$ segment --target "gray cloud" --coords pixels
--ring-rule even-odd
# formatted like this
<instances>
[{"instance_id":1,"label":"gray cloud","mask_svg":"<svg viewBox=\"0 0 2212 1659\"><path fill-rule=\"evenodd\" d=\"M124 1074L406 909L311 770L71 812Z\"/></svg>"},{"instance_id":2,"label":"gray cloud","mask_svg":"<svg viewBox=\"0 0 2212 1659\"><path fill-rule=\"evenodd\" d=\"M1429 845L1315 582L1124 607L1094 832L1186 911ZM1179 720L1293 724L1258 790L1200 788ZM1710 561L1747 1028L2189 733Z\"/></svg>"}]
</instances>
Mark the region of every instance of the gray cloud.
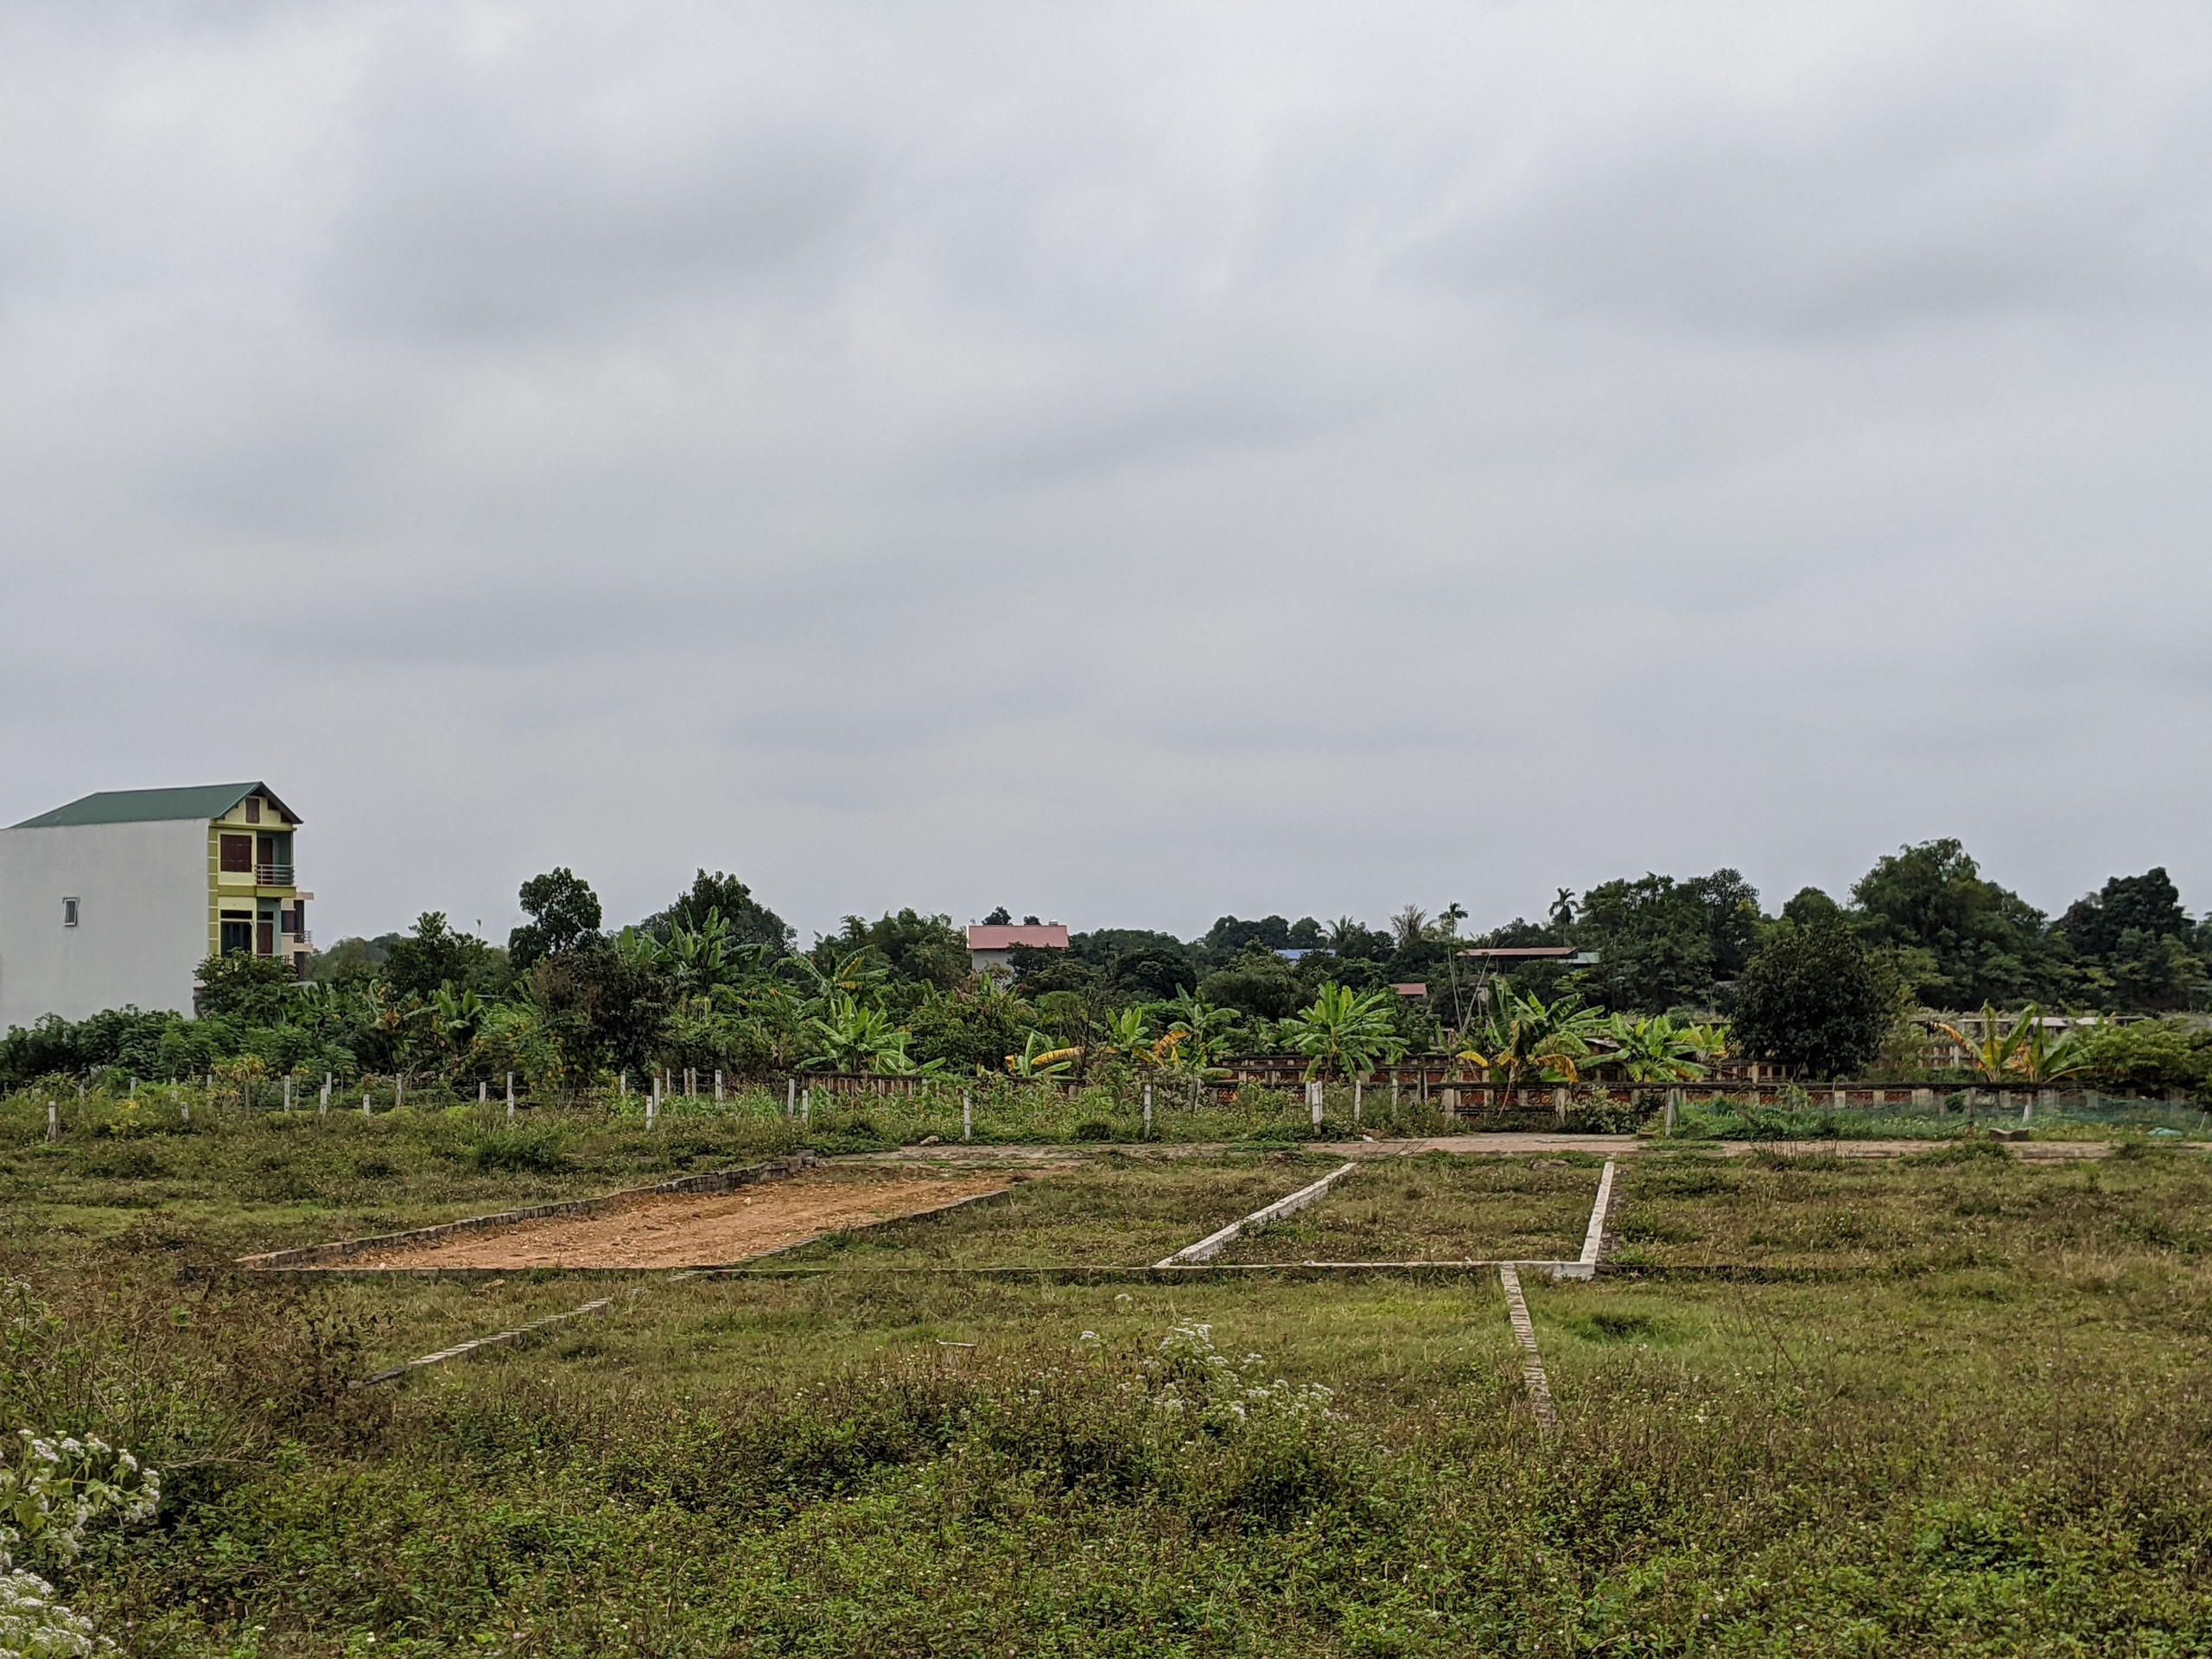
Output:
<instances>
[{"instance_id":1,"label":"gray cloud","mask_svg":"<svg viewBox=\"0 0 2212 1659\"><path fill-rule=\"evenodd\" d=\"M429 906L504 928L520 879L556 861L585 870L620 915L653 907L697 865L739 869L804 927L899 903L1198 929L1224 910L1382 913L1411 898L1503 918L1616 873L1737 864L1776 894L1847 880L1899 842L1954 832L2044 905L2157 861L2208 906L2206 739L2208 217L2202 168L2212 28L2186 9L1979 6L1037 10L339 5L196 11L20 7L0 18L0 815L13 819L92 788L266 774L308 813L325 928L384 928ZM395 827L435 808L467 825L435 860ZM2063 782L2126 778L2126 811Z\"/></svg>"}]
</instances>

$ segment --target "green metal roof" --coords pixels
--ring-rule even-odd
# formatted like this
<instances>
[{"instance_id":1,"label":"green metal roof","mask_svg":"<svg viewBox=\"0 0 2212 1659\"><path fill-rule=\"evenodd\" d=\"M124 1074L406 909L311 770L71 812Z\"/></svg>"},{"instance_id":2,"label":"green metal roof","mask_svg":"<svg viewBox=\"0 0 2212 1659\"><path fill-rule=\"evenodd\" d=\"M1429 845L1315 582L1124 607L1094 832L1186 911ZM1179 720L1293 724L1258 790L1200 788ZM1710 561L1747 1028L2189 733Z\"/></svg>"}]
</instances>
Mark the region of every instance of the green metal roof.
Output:
<instances>
[{"instance_id":1,"label":"green metal roof","mask_svg":"<svg viewBox=\"0 0 2212 1659\"><path fill-rule=\"evenodd\" d=\"M301 821L259 781L162 789L97 792L12 826L16 828L81 826L139 822L200 819L211 821L227 814L249 795L257 793L270 801L283 823L296 823Z\"/></svg>"}]
</instances>

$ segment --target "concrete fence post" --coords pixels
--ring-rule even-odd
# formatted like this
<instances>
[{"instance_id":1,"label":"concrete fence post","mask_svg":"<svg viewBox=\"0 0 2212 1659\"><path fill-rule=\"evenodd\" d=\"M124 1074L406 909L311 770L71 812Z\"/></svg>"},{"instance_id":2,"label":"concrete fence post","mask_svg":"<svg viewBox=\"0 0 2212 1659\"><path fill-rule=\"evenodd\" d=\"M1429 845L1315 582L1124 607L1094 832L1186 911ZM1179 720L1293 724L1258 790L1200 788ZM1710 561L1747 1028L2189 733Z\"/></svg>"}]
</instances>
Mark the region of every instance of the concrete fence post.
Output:
<instances>
[{"instance_id":1,"label":"concrete fence post","mask_svg":"<svg viewBox=\"0 0 2212 1659\"><path fill-rule=\"evenodd\" d=\"M514 1122L516 1114L516 1104L513 1089L512 1075L511 1071L505 1075L505 1117L508 1125L512 1126Z\"/></svg>"},{"instance_id":2,"label":"concrete fence post","mask_svg":"<svg viewBox=\"0 0 2212 1659\"><path fill-rule=\"evenodd\" d=\"M1563 1128L1567 1120L1568 1089L1563 1085L1555 1085L1553 1091L1554 1113L1557 1124Z\"/></svg>"},{"instance_id":3,"label":"concrete fence post","mask_svg":"<svg viewBox=\"0 0 2212 1659\"><path fill-rule=\"evenodd\" d=\"M663 1089L663 1079L659 1073L655 1073L652 1079L651 1093L648 1099L646 1115L646 1127L650 1129L655 1126Z\"/></svg>"},{"instance_id":4,"label":"concrete fence post","mask_svg":"<svg viewBox=\"0 0 2212 1659\"><path fill-rule=\"evenodd\" d=\"M332 1087L332 1077L327 1072L319 1095L318 1115L321 1116L327 1116Z\"/></svg>"},{"instance_id":5,"label":"concrete fence post","mask_svg":"<svg viewBox=\"0 0 2212 1659\"><path fill-rule=\"evenodd\" d=\"M1363 1079L1356 1076L1354 1079L1354 1088L1352 1114L1353 1123L1356 1129L1361 1125L1363 1117Z\"/></svg>"},{"instance_id":6,"label":"concrete fence post","mask_svg":"<svg viewBox=\"0 0 2212 1659\"><path fill-rule=\"evenodd\" d=\"M1309 1110L1312 1127L1318 1130L1322 1125L1324 1110L1323 1085L1319 1080L1308 1080L1306 1084L1306 1103Z\"/></svg>"},{"instance_id":7,"label":"concrete fence post","mask_svg":"<svg viewBox=\"0 0 2212 1659\"><path fill-rule=\"evenodd\" d=\"M965 1141L972 1140L972 1097L969 1091L963 1090L962 1094L962 1140Z\"/></svg>"},{"instance_id":8,"label":"concrete fence post","mask_svg":"<svg viewBox=\"0 0 2212 1659\"><path fill-rule=\"evenodd\" d=\"M372 1116L371 1093L370 1089L365 1088L361 1107L361 1116L366 1120Z\"/></svg>"},{"instance_id":9,"label":"concrete fence post","mask_svg":"<svg viewBox=\"0 0 2212 1659\"><path fill-rule=\"evenodd\" d=\"M60 1136L58 1112L58 1103L50 1097L48 1103L47 1140L49 1143L58 1141Z\"/></svg>"},{"instance_id":10,"label":"concrete fence post","mask_svg":"<svg viewBox=\"0 0 2212 1659\"><path fill-rule=\"evenodd\" d=\"M719 1103L724 1100L724 1082L722 1070L715 1069L714 1075L715 1100Z\"/></svg>"},{"instance_id":11,"label":"concrete fence post","mask_svg":"<svg viewBox=\"0 0 2212 1659\"><path fill-rule=\"evenodd\" d=\"M810 1085L800 1091L799 1108L802 1128L810 1128L810 1104L811 1089Z\"/></svg>"},{"instance_id":12,"label":"concrete fence post","mask_svg":"<svg viewBox=\"0 0 2212 1659\"><path fill-rule=\"evenodd\" d=\"M785 1116L789 1118L796 1116L797 1105L797 1085L795 1077L787 1077L787 1094Z\"/></svg>"},{"instance_id":13,"label":"concrete fence post","mask_svg":"<svg viewBox=\"0 0 2212 1659\"><path fill-rule=\"evenodd\" d=\"M395 1077L395 1110L400 1109L404 1104L404 1073Z\"/></svg>"},{"instance_id":14,"label":"concrete fence post","mask_svg":"<svg viewBox=\"0 0 2212 1659\"><path fill-rule=\"evenodd\" d=\"M479 1104L488 1104L488 1079L480 1079L479 1089Z\"/></svg>"},{"instance_id":15,"label":"concrete fence post","mask_svg":"<svg viewBox=\"0 0 2212 1659\"><path fill-rule=\"evenodd\" d=\"M1665 1096L1663 1126L1666 1133L1671 1135L1675 1128L1677 1111L1682 1101L1684 1091L1678 1086L1669 1088Z\"/></svg>"},{"instance_id":16,"label":"concrete fence post","mask_svg":"<svg viewBox=\"0 0 2212 1659\"><path fill-rule=\"evenodd\" d=\"M1154 1094L1152 1083L1148 1082L1144 1084L1142 1103L1143 1111L1142 1124L1144 1135L1148 1139L1153 1132L1154 1119Z\"/></svg>"}]
</instances>

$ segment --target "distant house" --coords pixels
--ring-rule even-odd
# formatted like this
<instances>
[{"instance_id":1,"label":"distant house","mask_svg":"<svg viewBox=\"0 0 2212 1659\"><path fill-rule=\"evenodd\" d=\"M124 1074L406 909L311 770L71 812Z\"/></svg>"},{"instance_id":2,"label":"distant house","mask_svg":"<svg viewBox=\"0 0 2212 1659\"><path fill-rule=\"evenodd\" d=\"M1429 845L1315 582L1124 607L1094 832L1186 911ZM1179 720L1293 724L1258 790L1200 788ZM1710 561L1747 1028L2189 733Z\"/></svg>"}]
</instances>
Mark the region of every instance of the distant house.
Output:
<instances>
[{"instance_id":1,"label":"distant house","mask_svg":"<svg viewBox=\"0 0 2212 1659\"><path fill-rule=\"evenodd\" d=\"M1068 928L1061 924L1027 925L974 925L965 930L972 971L978 974L993 969L1009 974L1012 969L1012 950L1017 947L1065 950L1071 948Z\"/></svg>"},{"instance_id":2,"label":"distant house","mask_svg":"<svg viewBox=\"0 0 2212 1659\"><path fill-rule=\"evenodd\" d=\"M1389 988L1402 998L1412 1000L1426 999L1428 995L1428 986L1424 982L1395 982Z\"/></svg>"},{"instance_id":3,"label":"distant house","mask_svg":"<svg viewBox=\"0 0 2212 1659\"><path fill-rule=\"evenodd\" d=\"M0 831L0 1030L54 1014L73 1020L118 1006L191 1013L198 965L209 956L238 952L283 960L298 970L309 952L304 905L313 896L297 886L293 840L300 819L261 782L95 793Z\"/></svg>"}]
</instances>

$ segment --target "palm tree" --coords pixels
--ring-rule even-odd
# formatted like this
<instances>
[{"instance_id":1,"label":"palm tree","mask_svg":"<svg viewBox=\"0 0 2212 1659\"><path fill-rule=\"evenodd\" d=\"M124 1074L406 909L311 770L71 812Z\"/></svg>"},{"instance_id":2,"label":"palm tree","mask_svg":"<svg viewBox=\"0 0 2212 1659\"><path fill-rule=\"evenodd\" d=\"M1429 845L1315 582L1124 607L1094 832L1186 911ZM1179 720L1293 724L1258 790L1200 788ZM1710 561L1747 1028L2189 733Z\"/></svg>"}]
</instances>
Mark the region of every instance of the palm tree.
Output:
<instances>
[{"instance_id":1,"label":"palm tree","mask_svg":"<svg viewBox=\"0 0 2212 1659\"><path fill-rule=\"evenodd\" d=\"M1425 936L1428 920L1427 913L1416 906L1409 904L1390 918L1391 928L1397 945L1402 949L1421 942Z\"/></svg>"},{"instance_id":2,"label":"palm tree","mask_svg":"<svg viewBox=\"0 0 2212 1659\"><path fill-rule=\"evenodd\" d=\"M1407 1043L1396 1033L1392 993L1378 990L1361 994L1342 985L1329 982L1320 987L1315 1003L1287 1023L1292 1026L1291 1046L1307 1057L1306 1078L1346 1076L1368 1077L1378 1065L1394 1061L1404 1053Z\"/></svg>"},{"instance_id":3,"label":"palm tree","mask_svg":"<svg viewBox=\"0 0 2212 1659\"><path fill-rule=\"evenodd\" d=\"M1508 991L1489 1019L1479 1047L1471 1046L1458 1056L1512 1087L1527 1078L1553 1077L1569 1083L1580 1080L1579 1063L1589 1055L1589 1039L1604 1028L1604 1017L1598 1009L1582 1007L1580 996L1567 993L1548 1005L1536 996L1517 997Z\"/></svg>"}]
</instances>

